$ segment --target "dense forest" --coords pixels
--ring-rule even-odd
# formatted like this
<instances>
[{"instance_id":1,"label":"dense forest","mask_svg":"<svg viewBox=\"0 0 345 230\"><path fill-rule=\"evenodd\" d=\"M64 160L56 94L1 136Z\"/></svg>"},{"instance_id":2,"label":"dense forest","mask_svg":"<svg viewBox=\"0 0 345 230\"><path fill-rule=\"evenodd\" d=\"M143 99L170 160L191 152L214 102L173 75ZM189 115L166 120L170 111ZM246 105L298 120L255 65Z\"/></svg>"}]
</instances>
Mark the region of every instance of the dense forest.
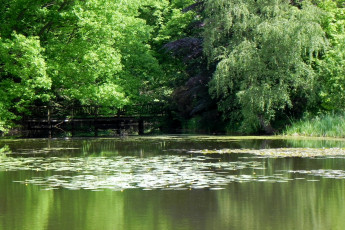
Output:
<instances>
[{"instance_id":1,"label":"dense forest","mask_svg":"<svg viewBox=\"0 0 345 230\"><path fill-rule=\"evenodd\" d=\"M0 131L6 132L15 126L35 106L56 106L62 109L80 105L106 106L119 109L125 106L157 103L164 104L169 113L164 125L167 129L185 128L195 131L225 133L273 133L282 130L293 121L307 116L311 117L331 112L342 112L345 105L345 0L162 0L0 0Z\"/></svg>"}]
</instances>

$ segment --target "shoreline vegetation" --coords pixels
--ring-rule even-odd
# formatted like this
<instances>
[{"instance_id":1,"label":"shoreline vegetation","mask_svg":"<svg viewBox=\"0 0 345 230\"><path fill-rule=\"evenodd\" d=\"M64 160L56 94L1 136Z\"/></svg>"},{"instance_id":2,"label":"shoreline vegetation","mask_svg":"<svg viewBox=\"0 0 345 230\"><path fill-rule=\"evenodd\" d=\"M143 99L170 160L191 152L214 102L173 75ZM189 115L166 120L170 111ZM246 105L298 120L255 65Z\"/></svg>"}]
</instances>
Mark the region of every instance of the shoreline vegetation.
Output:
<instances>
[{"instance_id":1,"label":"shoreline vegetation","mask_svg":"<svg viewBox=\"0 0 345 230\"><path fill-rule=\"evenodd\" d=\"M341 138L345 138L345 118L344 114L325 114L310 118L305 118L294 122L283 131L283 135L292 136L303 136L320 137Z\"/></svg>"}]
</instances>

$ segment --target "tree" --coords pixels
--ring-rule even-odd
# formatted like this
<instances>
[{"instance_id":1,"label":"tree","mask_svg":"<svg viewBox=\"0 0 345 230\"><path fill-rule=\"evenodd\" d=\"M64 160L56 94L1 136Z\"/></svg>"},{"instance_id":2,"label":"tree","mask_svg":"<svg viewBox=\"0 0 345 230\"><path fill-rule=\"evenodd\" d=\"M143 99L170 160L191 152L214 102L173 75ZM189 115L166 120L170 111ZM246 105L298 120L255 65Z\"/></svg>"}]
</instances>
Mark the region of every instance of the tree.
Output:
<instances>
[{"instance_id":1,"label":"tree","mask_svg":"<svg viewBox=\"0 0 345 230\"><path fill-rule=\"evenodd\" d=\"M120 107L133 101L132 100L139 97L144 84L150 77L147 72L157 72L159 68L155 59L151 54L150 47L146 44L150 37L150 28L143 19L138 18L138 9L144 3L136 1L108 1L92 0L88 1L74 1L65 10L60 12L57 20L49 21L45 24L51 27L41 34L46 39L46 52L49 73L53 81L53 93L57 98L56 102L69 103L79 103L83 105L101 105Z\"/></svg>"},{"instance_id":2,"label":"tree","mask_svg":"<svg viewBox=\"0 0 345 230\"><path fill-rule=\"evenodd\" d=\"M220 119L215 103L210 96L208 92L208 85L213 68L207 65L207 60L203 54L203 41L202 34L204 23L204 1L201 0L189 1L182 11L183 15L189 15L193 16L184 27L185 28L183 36L178 37L164 45L165 50L171 54L173 60L180 60L184 67L182 72L186 75L184 77L180 77L174 81L175 85L172 95L170 108L174 114L174 118L177 122L173 126L179 125L190 130L208 132L217 132Z\"/></svg>"},{"instance_id":3,"label":"tree","mask_svg":"<svg viewBox=\"0 0 345 230\"><path fill-rule=\"evenodd\" d=\"M271 124L275 119L276 114L294 106L294 97L305 97L309 102L313 96L313 89L317 76L313 66L315 60L326 45L326 40L320 24L320 20L322 13L320 9L306 1L297 6L292 6L288 0L259 0L255 1L247 0L207 0L206 5L206 11L207 19L205 23L204 42L204 49L210 63L216 62L216 70L210 85L210 92L218 101L219 109L224 112L225 117L240 116L242 132L252 132L262 128L269 132L273 131Z\"/></svg>"},{"instance_id":4,"label":"tree","mask_svg":"<svg viewBox=\"0 0 345 230\"><path fill-rule=\"evenodd\" d=\"M17 119L16 112L24 112L27 106L34 101L37 100L47 101L50 97L47 91L51 85L51 80L47 75L47 70L45 61L43 57L43 50L37 37L27 37L14 33L13 32L12 39L0 39L0 61L1 59L0 72L0 131L6 131L11 125L13 120Z\"/></svg>"}]
</instances>

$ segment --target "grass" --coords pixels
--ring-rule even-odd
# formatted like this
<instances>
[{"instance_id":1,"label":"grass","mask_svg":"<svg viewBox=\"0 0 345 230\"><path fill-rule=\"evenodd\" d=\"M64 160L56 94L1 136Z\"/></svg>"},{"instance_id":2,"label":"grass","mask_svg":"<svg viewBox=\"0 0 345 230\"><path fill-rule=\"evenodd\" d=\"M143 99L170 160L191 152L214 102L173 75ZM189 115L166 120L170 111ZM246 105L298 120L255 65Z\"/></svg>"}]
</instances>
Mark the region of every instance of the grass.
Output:
<instances>
[{"instance_id":1,"label":"grass","mask_svg":"<svg viewBox=\"0 0 345 230\"><path fill-rule=\"evenodd\" d=\"M322 115L309 119L303 119L299 121L293 122L291 126L287 127L283 134L293 136L305 136L328 137L336 137L345 138L345 114L326 114Z\"/></svg>"}]
</instances>

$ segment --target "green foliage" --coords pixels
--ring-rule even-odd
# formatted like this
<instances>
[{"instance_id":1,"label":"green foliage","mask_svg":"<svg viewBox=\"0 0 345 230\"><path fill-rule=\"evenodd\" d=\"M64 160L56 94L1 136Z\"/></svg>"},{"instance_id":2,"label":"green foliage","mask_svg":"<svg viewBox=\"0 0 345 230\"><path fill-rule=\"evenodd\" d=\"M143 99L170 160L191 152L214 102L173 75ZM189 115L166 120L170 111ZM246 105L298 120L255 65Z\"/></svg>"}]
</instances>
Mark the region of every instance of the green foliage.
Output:
<instances>
[{"instance_id":1,"label":"green foliage","mask_svg":"<svg viewBox=\"0 0 345 230\"><path fill-rule=\"evenodd\" d=\"M0 38L0 99L0 131L6 131L11 120L17 119L16 112L21 112L25 111L28 105L36 100L48 101L49 95L45 92L51 87L51 81L47 74L47 69L43 54L44 50L40 45L40 43L37 37L28 37L19 34L13 33L10 39Z\"/></svg>"},{"instance_id":2,"label":"green foliage","mask_svg":"<svg viewBox=\"0 0 345 230\"><path fill-rule=\"evenodd\" d=\"M11 153L11 150L8 145L4 145L4 146L0 148L0 157L6 157L6 154Z\"/></svg>"},{"instance_id":3,"label":"green foliage","mask_svg":"<svg viewBox=\"0 0 345 230\"><path fill-rule=\"evenodd\" d=\"M187 121L185 123L183 126L183 130L184 128L187 132L188 133L195 133L200 132L201 129L205 127L200 127L201 117L197 116L198 117L194 117Z\"/></svg>"},{"instance_id":4,"label":"green foliage","mask_svg":"<svg viewBox=\"0 0 345 230\"><path fill-rule=\"evenodd\" d=\"M25 114L30 113L31 105L57 105L65 109L75 105L107 106L114 111L127 105L150 103L154 101L169 102L175 107L175 120L189 121L188 127L194 129L240 131L249 133L264 129L268 132L274 131L275 125L284 125L283 119L300 117L310 108L321 109L318 100L322 99L322 109L333 110L343 110L345 103L344 91L345 87L345 4L344 0L310 0L300 1L278 0L208 0L204 1L186 0L54 0L0 0L0 121L0 131L6 131ZM224 128L219 118L219 110L229 125ZM196 11L183 9L195 3L200 7ZM167 50L174 54L168 55Z\"/></svg>"},{"instance_id":5,"label":"green foliage","mask_svg":"<svg viewBox=\"0 0 345 230\"><path fill-rule=\"evenodd\" d=\"M153 72L157 66L144 64L141 60L148 62L154 59L150 54L150 49L146 44L150 35L150 30L144 20L137 18L140 3L136 1L130 1L125 3L121 1L95 1L77 1L67 10L62 15L65 26L53 25L47 33L47 52L49 67L49 73L53 80L54 94L64 101L76 101L84 105L101 105L121 107L129 102L129 97L138 92L142 82L144 81L148 71L143 73L142 69L148 69Z\"/></svg>"},{"instance_id":6,"label":"green foliage","mask_svg":"<svg viewBox=\"0 0 345 230\"><path fill-rule=\"evenodd\" d=\"M319 7L323 9L327 12L327 17L324 18L323 23L323 27L330 41L331 48L326 53L324 59L320 63L320 71L322 74L322 83L323 87L321 93L322 100L324 108L330 110L343 110L345 105L345 97L344 93L345 85L345 71L344 67L345 63L345 1L343 0L334 1L330 0L325 0L319 2Z\"/></svg>"},{"instance_id":7,"label":"green foliage","mask_svg":"<svg viewBox=\"0 0 345 230\"><path fill-rule=\"evenodd\" d=\"M153 32L153 36L152 38L155 44L161 45L169 41L175 40L186 36L188 27L190 23L193 19L195 15L195 13L191 11L189 12L182 12L182 9L186 7L194 2L194 0L175 0L171 1L165 0L158 1L153 0L143 5L140 9L140 18L142 18L146 21L148 25L152 26Z\"/></svg>"},{"instance_id":8,"label":"green foliage","mask_svg":"<svg viewBox=\"0 0 345 230\"><path fill-rule=\"evenodd\" d=\"M207 17L204 38L204 48L210 62L216 62L217 66L210 85L210 93L219 100L219 110L229 112L229 108L238 107L241 112L242 120L242 131L247 132L257 131L261 127L267 127L275 119L276 113L294 105L293 96L303 94L308 95L308 98L312 98L313 88L317 76L313 68L314 61L326 45L323 31L320 25L320 19L322 12L316 7L305 1L301 8L290 5L290 1L280 0L259 1L241 0L228 1L224 0L207 0L206 5L206 13ZM234 115L231 108L229 113L224 115L230 117Z\"/></svg>"},{"instance_id":9,"label":"green foliage","mask_svg":"<svg viewBox=\"0 0 345 230\"><path fill-rule=\"evenodd\" d=\"M158 1L152 0L150 4L145 4L139 9L140 14L139 17L145 20L152 30L151 31L151 37L148 43L152 49L152 54L158 62L152 63L152 64L161 66L158 72L151 72L147 74L153 76L150 80L145 82L146 89L145 93L140 94L141 99L145 95L151 95L157 99L155 100L163 101L170 97L176 87L180 85L185 80L187 76L185 69L185 64L180 60L169 55L163 47L166 43L186 37L189 33L189 25L194 19L196 13L190 12L182 12L182 9L194 2L194 0L175 0L171 1L165 0Z\"/></svg>"}]
</instances>

